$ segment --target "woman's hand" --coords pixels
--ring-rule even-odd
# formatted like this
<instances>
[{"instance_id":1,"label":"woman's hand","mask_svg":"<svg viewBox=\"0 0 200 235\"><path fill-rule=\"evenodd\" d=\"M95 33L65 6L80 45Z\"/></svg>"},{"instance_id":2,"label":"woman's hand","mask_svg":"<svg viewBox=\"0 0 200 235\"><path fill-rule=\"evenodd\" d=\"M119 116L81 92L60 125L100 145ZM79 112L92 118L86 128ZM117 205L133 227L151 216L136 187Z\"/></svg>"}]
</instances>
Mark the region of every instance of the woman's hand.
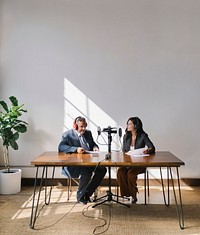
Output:
<instances>
[{"instance_id":1,"label":"woman's hand","mask_svg":"<svg viewBox=\"0 0 200 235\"><path fill-rule=\"evenodd\" d=\"M153 149L151 148L149 148L145 150L144 151L143 153L145 154L149 154L153 152Z\"/></svg>"}]
</instances>

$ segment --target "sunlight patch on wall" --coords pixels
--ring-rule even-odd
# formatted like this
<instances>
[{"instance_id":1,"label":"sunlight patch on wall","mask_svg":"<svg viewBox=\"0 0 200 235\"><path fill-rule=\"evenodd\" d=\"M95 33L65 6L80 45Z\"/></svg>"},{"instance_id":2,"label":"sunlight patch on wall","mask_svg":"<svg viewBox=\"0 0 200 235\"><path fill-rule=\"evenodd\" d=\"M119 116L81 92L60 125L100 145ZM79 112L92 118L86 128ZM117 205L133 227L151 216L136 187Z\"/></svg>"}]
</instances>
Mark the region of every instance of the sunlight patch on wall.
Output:
<instances>
[{"instance_id":1,"label":"sunlight patch on wall","mask_svg":"<svg viewBox=\"0 0 200 235\"><path fill-rule=\"evenodd\" d=\"M98 135L97 132L97 127L100 126L102 130L103 128L107 128L108 126L115 127L118 129L119 127L116 121L114 120L106 113L91 100L80 90L75 86L66 78L64 78L64 128L63 132L72 128L74 119L78 116L83 116L87 119L88 127L92 132L94 139L95 140L96 140ZM107 150L107 147L105 142L107 142L107 133L102 133L102 138L101 135L98 139L100 143L105 144L101 146L100 147L101 150ZM118 139L118 134L113 135L112 149L114 149L118 150L120 148L119 137Z\"/></svg>"}]
</instances>

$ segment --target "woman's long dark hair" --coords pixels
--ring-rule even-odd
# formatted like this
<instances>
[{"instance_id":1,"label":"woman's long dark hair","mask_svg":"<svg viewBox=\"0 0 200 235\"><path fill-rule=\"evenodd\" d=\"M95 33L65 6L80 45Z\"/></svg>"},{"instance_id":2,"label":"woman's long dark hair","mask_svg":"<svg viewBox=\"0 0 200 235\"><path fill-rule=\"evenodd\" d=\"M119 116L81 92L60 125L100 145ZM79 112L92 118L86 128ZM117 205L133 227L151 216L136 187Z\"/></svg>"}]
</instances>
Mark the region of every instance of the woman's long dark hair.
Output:
<instances>
[{"instance_id":1,"label":"woman's long dark hair","mask_svg":"<svg viewBox=\"0 0 200 235\"><path fill-rule=\"evenodd\" d=\"M130 120L134 125L134 127L136 131L136 135L139 136L144 132L143 127L142 120L141 122L140 118L136 117L130 117L127 121L127 125ZM131 132L127 130L127 127L125 131L126 132L125 137L126 138L128 138L131 134Z\"/></svg>"}]
</instances>

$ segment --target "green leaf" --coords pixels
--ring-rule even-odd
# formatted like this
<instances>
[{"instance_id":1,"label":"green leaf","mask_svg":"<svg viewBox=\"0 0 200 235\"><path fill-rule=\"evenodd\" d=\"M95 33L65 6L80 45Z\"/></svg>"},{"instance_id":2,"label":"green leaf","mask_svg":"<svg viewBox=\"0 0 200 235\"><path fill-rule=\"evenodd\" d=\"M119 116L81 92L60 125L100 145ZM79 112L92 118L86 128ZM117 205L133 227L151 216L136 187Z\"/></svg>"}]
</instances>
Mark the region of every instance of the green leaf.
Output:
<instances>
[{"instance_id":1,"label":"green leaf","mask_svg":"<svg viewBox=\"0 0 200 235\"><path fill-rule=\"evenodd\" d=\"M21 112L27 112L27 110L25 109L20 109Z\"/></svg>"},{"instance_id":2,"label":"green leaf","mask_svg":"<svg viewBox=\"0 0 200 235\"><path fill-rule=\"evenodd\" d=\"M9 110L7 105L4 101L0 101L0 104L4 109L8 114Z\"/></svg>"},{"instance_id":3,"label":"green leaf","mask_svg":"<svg viewBox=\"0 0 200 235\"><path fill-rule=\"evenodd\" d=\"M9 139L13 134L13 133L10 127L6 128L2 128L1 132L2 134L3 137L4 135L4 139Z\"/></svg>"},{"instance_id":4,"label":"green leaf","mask_svg":"<svg viewBox=\"0 0 200 235\"><path fill-rule=\"evenodd\" d=\"M14 150L18 150L18 144L16 143L17 142L12 139L9 140L10 145Z\"/></svg>"},{"instance_id":5,"label":"green leaf","mask_svg":"<svg viewBox=\"0 0 200 235\"><path fill-rule=\"evenodd\" d=\"M25 133L27 131L27 127L23 124L19 124L18 126L14 127L15 130L21 133Z\"/></svg>"},{"instance_id":6,"label":"green leaf","mask_svg":"<svg viewBox=\"0 0 200 235\"><path fill-rule=\"evenodd\" d=\"M12 96L9 97L9 98L11 102L14 106L18 106L18 101L16 97Z\"/></svg>"},{"instance_id":7,"label":"green leaf","mask_svg":"<svg viewBox=\"0 0 200 235\"><path fill-rule=\"evenodd\" d=\"M16 132L11 136L11 140L16 141L18 138L19 140L19 134L20 133Z\"/></svg>"}]
</instances>

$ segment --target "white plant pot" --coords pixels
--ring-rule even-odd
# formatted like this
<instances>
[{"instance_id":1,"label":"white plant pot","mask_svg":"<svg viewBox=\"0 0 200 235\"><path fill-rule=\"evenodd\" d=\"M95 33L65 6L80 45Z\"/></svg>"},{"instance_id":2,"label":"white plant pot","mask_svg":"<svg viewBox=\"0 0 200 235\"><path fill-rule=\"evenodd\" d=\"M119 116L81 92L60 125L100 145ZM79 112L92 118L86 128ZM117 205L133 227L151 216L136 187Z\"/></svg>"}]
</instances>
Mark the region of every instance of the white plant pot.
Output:
<instances>
[{"instance_id":1,"label":"white plant pot","mask_svg":"<svg viewBox=\"0 0 200 235\"><path fill-rule=\"evenodd\" d=\"M10 171L12 172L7 173L5 169L1 170L0 171L0 194L15 194L21 191L21 169L12 169L11 167Z\"/></svg>"}]
</instances>

